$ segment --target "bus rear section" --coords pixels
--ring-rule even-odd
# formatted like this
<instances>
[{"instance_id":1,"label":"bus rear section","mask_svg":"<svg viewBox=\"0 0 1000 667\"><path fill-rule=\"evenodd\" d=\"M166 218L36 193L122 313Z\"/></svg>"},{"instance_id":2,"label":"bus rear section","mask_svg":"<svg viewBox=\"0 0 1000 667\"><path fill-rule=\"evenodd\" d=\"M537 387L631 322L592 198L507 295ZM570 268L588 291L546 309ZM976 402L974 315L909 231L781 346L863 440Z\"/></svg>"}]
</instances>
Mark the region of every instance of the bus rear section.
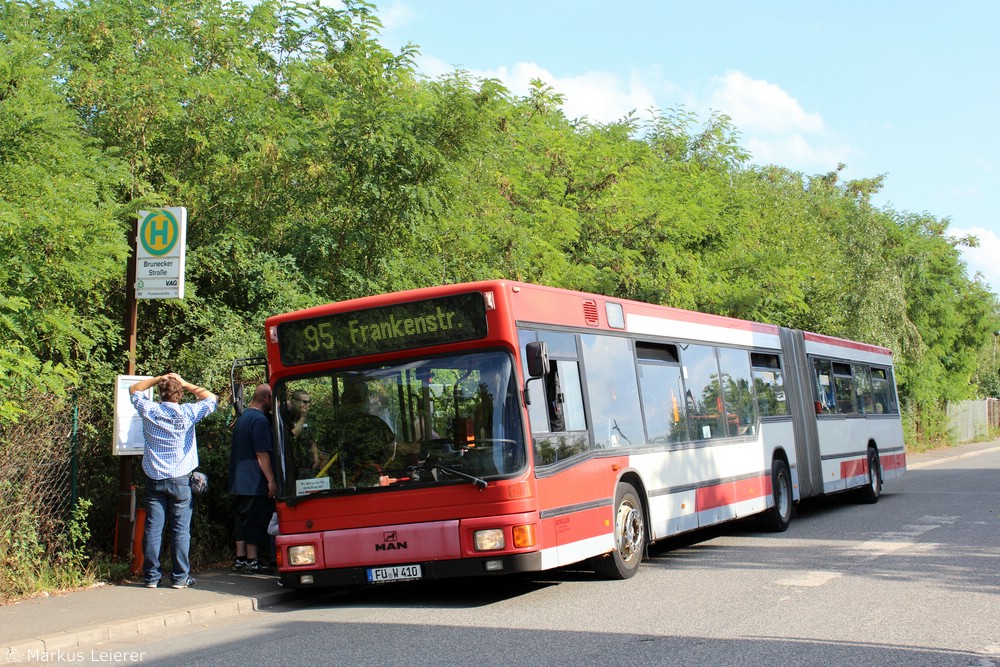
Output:
<instances>
[{"instance_id":1,"label":"bus rear section","mask_svg":"<svg viewBox=\"0 0 1000 667\"><path fill-rule=\"evenodd\" d=\"M906 468L904 440L891 351L885 348L813 333L784 329L781 333L787 366L790 370L789 384L792 392L800 396L799 407L793 414L797 461L795 477L801 498L855 490L866 502L877 502L883 482L901 476Z\"/></svg>"}]
</instances>

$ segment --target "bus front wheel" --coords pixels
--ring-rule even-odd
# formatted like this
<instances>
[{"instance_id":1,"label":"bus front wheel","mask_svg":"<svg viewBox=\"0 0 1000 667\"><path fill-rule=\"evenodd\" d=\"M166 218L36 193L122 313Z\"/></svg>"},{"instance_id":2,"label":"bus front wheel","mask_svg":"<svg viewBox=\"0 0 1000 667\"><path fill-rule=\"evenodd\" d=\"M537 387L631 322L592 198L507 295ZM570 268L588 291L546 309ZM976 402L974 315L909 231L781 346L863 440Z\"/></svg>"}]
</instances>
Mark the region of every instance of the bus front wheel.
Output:
<instances>
[{"instance_id":1,"label":"bus front wheel","mask_svg":"<svg viewBox=\"0 0 1000 667\"><path fill-rule=\"evenodd\" d=\"M631 484L622 481L618 486L616 491L614 525L615 551L598 557L594 561L594 569L597 574L609 579L626 579L632 577L637 570L643 557L646 539L646 530L643 510L639 495Z\"/></svg>"}]
</instances>

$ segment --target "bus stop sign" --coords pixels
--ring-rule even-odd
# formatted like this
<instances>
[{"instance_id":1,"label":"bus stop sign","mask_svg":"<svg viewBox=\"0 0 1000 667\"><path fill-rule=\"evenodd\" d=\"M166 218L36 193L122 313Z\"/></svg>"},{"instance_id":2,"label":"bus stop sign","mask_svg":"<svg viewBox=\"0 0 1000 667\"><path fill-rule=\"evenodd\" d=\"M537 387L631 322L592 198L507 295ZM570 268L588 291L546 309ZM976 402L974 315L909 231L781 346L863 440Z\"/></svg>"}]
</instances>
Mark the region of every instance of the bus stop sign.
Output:
<instances>
[{"instance_id":1,"label":"bus stop sign","mask_svg":"<svg viewBox=\"0 0 1000 667\"><path fill-rule=\"evenodd\" d=\"M139 212L138 235L136 246L136 299L184 298L184 274L186 239L186 207L174 207Z\"/></svg>"}]
</instances>

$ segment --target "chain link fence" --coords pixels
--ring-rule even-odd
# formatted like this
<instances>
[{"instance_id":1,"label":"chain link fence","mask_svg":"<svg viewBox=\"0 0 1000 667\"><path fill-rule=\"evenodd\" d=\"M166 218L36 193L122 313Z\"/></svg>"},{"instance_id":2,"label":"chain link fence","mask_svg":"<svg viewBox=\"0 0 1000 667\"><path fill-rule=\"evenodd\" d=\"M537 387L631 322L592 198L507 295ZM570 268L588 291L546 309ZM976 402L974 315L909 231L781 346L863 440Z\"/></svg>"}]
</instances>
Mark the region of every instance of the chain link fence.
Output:
<instances>
[{"instance_id":1,"label":"chain link fence","mask_svg":"<svg viewBox=\"0 0 1000 667\"><path fill-rule=\"evenodd\" d=\"M57 413L32 415L31 419L23 418L16 423L0 424L0 591L7 589L3 579L11 572L20 570L26 562L57 557L62 551L75 497L76 460L74 455L75 411L75 407Z\"/></svg>"},{"instance_id":2,"label":"chain link fence","mask_svg":"<svg viewBox=\"0 0 1000 667\"><path fill-rule=\"evenodd\" d=\"M991 398L982 400L973 400L947 403L947 414L949 433L954 441L961 443L989 438L990 433L1000 429L1000 399Z\"/></svg>"}]
</instances>

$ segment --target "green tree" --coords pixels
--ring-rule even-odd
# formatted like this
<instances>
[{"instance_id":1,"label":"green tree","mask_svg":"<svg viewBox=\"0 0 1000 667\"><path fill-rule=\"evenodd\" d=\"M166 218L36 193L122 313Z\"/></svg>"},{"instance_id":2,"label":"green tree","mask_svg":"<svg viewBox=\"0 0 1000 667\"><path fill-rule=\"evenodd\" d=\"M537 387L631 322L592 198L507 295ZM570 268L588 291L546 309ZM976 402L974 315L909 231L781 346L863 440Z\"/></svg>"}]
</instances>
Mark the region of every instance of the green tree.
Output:
<instances>
[{"instance_id":1,"label":"green tree","mask_svg":"<svg viewBox=\"0 0 1000 667\"><path fill-rule=\"evenodd\" d=\"M54 51L59 44L49 31L53 6L6 3L0 14L0 192L0 316L0 423L24 413L25 407L19 404L33 389L61 396L118 339L103 306L107 294L117 286L114 279L126 251L113 190L124 178L120 163L106 155L88 138L76 115L66 102L61 85L66 72Z\"/></svg>"}]
</instances>

